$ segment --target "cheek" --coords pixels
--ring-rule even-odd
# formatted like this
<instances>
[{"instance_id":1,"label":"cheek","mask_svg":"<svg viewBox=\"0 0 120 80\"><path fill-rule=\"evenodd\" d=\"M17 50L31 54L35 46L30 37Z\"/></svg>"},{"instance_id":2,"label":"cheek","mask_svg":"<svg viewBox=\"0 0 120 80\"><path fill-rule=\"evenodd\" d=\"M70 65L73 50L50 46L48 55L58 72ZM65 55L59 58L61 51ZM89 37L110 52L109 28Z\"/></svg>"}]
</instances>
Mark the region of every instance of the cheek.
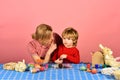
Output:
<instances>
[{"instance_id":1,"label":"cheek","mask_svg":"<svg viewBox=\"0 0 120 80\"><path fill-rule=\"evenodd\" d=\"M69 44L73 44L73 41L70 40L65 43Z\"/></svg>"},{"instance_id":2,"label":"cheek","mask_svg":"<svg viewBox=\"0 0 120 80\"><path fill-rule=\"evenodd\" d=\"M73 41L71 40L68 41L70 42L68 43L73 44Z\"/></svg>"},{"instance_id":3,"label":"cheek","mask_svg":"<svg viewBox=\"0 0 120 80\"><path fill-rule=\"evenodd\" d=\"M66 42L63 38L62 41L64 44Z\"/></svg>"}]
</instances>

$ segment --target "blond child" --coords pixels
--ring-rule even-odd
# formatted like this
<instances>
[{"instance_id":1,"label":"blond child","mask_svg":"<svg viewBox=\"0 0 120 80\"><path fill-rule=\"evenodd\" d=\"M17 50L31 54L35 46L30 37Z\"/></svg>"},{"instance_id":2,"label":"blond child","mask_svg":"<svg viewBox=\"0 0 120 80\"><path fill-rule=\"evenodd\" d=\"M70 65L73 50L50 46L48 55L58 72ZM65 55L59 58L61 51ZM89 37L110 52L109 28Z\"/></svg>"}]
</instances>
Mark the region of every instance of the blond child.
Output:
<instances>
[{"instance_id":1,"label":"blond child","mask_svg":"<svg viewBox=\"0 0 120 80\"><path fill-rule=\"evenodd\" d=\"M35 32L32 36L32 38L33 40L28 43L28 50L32 57L35 63L40 64L48 63L50 59L51 54L57 47L55 43L54 42L53 32L51 26L50 26L46 24L41 24L39 25L38 25Z\"/></svg>"},{"instance_id":2,"label":"blond child","mask_svg":"<svg viewBox=\"0 0 120 80\"><path fill-rule=\"evenodd\" d=\"M59 46L58 47L55 51L53 57L52 56L52 61L58 64L65 63L76 63L76 64L80 62L80 56L79 51L76 47L78 38L78 32L74 29L70 27L66 28L62 33L62 38L63 44Z\"/></svg>"}]
</instances>

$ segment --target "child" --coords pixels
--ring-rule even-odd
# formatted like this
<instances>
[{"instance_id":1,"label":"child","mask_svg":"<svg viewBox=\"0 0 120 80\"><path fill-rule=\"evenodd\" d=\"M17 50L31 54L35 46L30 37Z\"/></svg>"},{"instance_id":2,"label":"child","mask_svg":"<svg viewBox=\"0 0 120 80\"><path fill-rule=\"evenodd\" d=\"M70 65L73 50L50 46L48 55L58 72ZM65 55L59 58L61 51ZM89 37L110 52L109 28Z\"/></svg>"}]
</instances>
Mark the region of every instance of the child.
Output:
<instances>
[{"instance_id":1,"label":"child","mask_svg":"<svg viewBox=\"0 0 120 80\"><path fill-rule=\"evenodd\" d=\"M80 55L78 49L76 47L78 38L78 34L76 30L72 28L68 27L70 28L66 28L63 32L62 34L62 38L63 44L59 46L58 45L58 49L56 49L52 58L52 61L58 64L65 63L76 63L76 64L80 62Z\"/></svg>"},{"instance_id":2,"label":"child","mask_svg":"<svg viewBox=\"0 0 120 80\"><path fill-rule=\"evenodd\" d=\"M28 50L32 57L35 63L40 64L48 63L52 52L57 48L55 42L54 44L54 39L52 30L51 26L50 26L46 24L41 24L37 26L36 31L32 36L32 38L33 40L28 43Z\"/></svg>"}]
</instances>

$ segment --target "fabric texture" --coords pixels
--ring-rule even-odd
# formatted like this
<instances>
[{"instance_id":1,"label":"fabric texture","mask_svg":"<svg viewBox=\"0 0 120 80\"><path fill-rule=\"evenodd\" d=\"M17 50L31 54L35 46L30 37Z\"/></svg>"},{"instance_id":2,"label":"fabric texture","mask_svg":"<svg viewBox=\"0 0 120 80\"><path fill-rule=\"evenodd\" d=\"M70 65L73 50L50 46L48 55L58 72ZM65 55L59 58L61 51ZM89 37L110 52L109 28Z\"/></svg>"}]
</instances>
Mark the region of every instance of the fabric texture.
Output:
<instances>
[{"instance_id":1,"label":"fabric texture","mask_svg":"<svg viewBox=\"0 0 120 80\"><path fill-rule=\"evenodd\" d=\"M0 80L115 80L114 76L108 75L104 75L100 73L93 74L89 72L85 71L81 71L80 68L82 66L86 66L83 64L72 64L72 68L60 68L62 69L49 68L45 71L40 72L42 71L36 73L32 73L29 71L22 72L18 72L13 70L6 70L1 67L4 65L0 64Z\"/></svg>"},{"instance_id":2,"label":"fabric texture","mask_svg":"<svg viewBox=\"0 0 120 80\"><path fill-rule=\"evenodd\" d=\"M63 44L61 45L60 45L56 51L55 51L53 56L52 59L53 62L59 58L62 54L66 54L67 56L67 58L62 61L65 63L79 63L80 61L80 56L79 51L76 47L68 48L66 48Z\"/></svg>"},{"instance_id":3,"label":"fabric texture","mask_svg":"<svg viewBox=\"0 0 120 80\"><path fill-rule=\"evenodd\" d=\"M41 45L38 41L33 39L33 40L28 43L28 50L30 54L34 54L35 53L39 55L39 56L44 58L46 54L47 50L48 52L49 46L45 46Z\"/></svg>"}]
</instances>

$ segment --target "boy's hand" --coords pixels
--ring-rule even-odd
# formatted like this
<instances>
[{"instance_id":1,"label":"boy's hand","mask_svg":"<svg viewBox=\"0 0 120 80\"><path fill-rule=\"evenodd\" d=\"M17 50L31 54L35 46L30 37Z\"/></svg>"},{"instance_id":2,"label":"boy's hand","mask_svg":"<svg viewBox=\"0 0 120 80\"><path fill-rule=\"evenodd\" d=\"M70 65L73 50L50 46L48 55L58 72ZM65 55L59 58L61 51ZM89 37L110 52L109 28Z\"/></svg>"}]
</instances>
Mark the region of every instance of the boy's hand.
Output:
<instances>
[{"instance_id":1,"label":"boy's hand","mask_svg":"<svg viewBox=\"0 0 120 80\"><path fill-rule=\"evenodd\" d=\"M67 56L66 54L62 54L60 57L60 59L64 59L68 57Z\"/></svg>"},{"instance_id":2,"label":"boy's hand","mask_svg":"<svg viewBox=\"0 0 120 80\"><path fill-rule=\"evenodd\" d=\"M62 60L58 58L59 59L55 60L55 63L59 64L63 63L63 60Z\"/></svg>"}]
</instances>

